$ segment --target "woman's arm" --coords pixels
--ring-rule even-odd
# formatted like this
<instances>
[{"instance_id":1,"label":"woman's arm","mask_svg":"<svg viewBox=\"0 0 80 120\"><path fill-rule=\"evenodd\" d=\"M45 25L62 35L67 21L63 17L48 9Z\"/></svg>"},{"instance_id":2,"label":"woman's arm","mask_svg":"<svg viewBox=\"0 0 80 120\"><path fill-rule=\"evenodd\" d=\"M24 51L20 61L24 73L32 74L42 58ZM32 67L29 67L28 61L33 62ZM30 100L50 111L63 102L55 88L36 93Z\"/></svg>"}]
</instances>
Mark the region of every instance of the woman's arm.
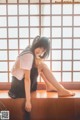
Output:
<instances>
[{"instance_id":1,"label":"woman's arm","mask_svg":"<svg viewBox=\"0 0 80 120\"><path fill-rule=\"evenodd\" d=\"M31 99L30 88L31 84L30 75L30 70L25 70L25 80L24 78L25 91L26 98L25 107L26 111L30 112L31 110Z\"/></svg>"}]
</instances>

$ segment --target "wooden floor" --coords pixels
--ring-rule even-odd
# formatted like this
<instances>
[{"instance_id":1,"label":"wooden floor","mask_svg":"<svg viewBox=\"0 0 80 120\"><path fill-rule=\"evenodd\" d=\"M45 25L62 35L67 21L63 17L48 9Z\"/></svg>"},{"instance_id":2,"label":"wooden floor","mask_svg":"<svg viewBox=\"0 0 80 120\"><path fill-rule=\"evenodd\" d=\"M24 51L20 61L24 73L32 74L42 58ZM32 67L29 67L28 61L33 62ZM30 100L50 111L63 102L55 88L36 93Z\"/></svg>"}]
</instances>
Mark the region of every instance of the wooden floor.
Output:
<instances>
[{"instance_id":1,"label":"wooden floor","mask_svg":"<svg viewBox=\"0 0 80 120\"><path fill-rule=\"evenodd\" d=\"M58 97L58 96L57 92L47 92L44 90L37 90L37 91L32 93L31 95L32 97L31 96L32 107L31 116L31 120L80 120L80 90L71 90L75 92L75 96L65 97ZM10 112L10 120L25 120L23 119L24 117L24 112L25 98L23 98L13 99L8 96L8 91L6 90L0 90L0 103L1 101Z\"/></svg>"}]
</instances>

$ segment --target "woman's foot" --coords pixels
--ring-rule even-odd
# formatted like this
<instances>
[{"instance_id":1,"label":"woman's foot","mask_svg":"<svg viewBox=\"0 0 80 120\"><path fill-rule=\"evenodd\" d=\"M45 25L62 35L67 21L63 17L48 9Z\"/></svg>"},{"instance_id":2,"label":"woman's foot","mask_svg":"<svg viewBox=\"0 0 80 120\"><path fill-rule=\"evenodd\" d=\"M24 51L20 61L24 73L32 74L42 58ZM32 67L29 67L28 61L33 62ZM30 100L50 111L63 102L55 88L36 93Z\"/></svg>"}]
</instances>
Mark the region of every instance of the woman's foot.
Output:
<instances>
[{"instance_id":1,"label":"woman's foot","mask_svg":"<svg viewBox=\"0 0 80 120\"><path fill-rule=\"evenodd\" d=\"M65 89L64 89L60 91L58 91L58 97L62 97L73 96L75 95L75 93L69 90Z\"/></svg>"},{"instance_id":2,"label":"woman's foot","mask_svg":"<svg viewBox=\"0 0 80 120\"><path fill-rule=\"evenodd\" d=\"M57 92L57 89L53 86L46 86L47 93L48 92Z\"/></svg>"}]
</instances>

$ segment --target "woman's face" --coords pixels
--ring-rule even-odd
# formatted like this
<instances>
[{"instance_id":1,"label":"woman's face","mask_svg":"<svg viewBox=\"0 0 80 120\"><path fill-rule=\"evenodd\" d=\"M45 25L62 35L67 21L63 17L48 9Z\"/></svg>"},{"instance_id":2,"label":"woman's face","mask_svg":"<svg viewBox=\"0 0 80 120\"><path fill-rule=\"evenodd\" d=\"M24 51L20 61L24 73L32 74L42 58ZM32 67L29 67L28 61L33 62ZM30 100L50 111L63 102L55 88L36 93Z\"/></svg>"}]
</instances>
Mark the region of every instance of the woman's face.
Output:
<instances>
[{"instance_id":1,"label":"woman's face","mask_svg":"<svg viewBox=\"0 0 80 120\"><path fill-rule=\"evenodd\" d=\"M34 53L37 58L45 53L46 51L44 48L40 47L38 49L37 47L34 51Z\"/></svg>"}]
</instances>

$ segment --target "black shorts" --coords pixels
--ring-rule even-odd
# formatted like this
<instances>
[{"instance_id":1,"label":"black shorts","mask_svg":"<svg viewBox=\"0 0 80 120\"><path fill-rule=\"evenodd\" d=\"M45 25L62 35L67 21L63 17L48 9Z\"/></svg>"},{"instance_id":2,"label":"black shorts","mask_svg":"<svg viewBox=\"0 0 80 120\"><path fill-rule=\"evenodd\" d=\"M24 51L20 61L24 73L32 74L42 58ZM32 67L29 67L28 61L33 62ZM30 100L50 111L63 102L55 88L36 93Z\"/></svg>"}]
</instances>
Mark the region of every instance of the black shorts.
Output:
<instances>
[{"instance_id":1,"label":"black shorts","mask_svg":"<svg viewBox=\"0 0 80 120\"><path fill-rule=\"evenodd\" d=\"M18 80L16 77L12 76L11 88L10 89L8 92L8 95L13 98L15 99L16 98L25 98L25 92L24 81L24 77L22 80ZM31 91L36 91L37 89L37 83L38 71L36 67L33 67L31 70L30 78L31 80L31 84L30 91L33 92Z\"/></svg>"}]
</instances>

